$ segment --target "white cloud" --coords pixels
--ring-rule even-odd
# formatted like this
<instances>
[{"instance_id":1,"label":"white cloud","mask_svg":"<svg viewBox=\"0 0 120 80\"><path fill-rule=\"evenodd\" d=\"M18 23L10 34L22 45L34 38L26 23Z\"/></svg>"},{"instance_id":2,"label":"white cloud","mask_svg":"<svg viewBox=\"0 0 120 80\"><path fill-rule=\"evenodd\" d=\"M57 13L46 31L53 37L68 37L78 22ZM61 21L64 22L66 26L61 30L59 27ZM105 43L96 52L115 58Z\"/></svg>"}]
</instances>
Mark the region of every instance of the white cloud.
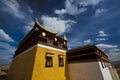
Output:
<instances>
[{"instance_id":1,"label":"white cloud","mask_svg":"<svg viewBox=\"0 0 120 80\"><path fill-rule=\"evenodd\" d=\"M99 30L99 35L97 36L103 37L108 36L110 35L106 34L102 29L100 32Z\"/></svg>"},{"instance_id":2,"label":"white cloud","mask_svg":"<svg viewBox=\"0 0 120 80\"><path fill-rule=\"evenodd\" d=\"M10 42L14 42L14 40L6 33L5 32L3 29L0 29L0 40Z\"/></svg>"},{"instance_id":3,"label":"white cloud","mask_svg":"<svg viewBox=\"0 0 120 80\"><path fill-rule=\"evenodd\" d=\"M31 21L27 23L24 27L25 31L23 32L27 32L31 30L35 22L33 21Z\"/></svg>"},{"instance_id":4,"label":"white cloud","mask_svg":"<svg viewBox=\"0 0 120 80\"><path fill-rule=\"evenodd\" d=\"M63 20L57 17L53 17L45 16L43 15L41 18L42 22L43 20L43 26L44 24L47 28L47 29L52 31L57 32L60 34L64 33L65 32L69 31L72 24L76 22L75 21L69 20Z\"/></svg>"},{"instance_id":5,"label":"white cloud","mask_svg":"<svg viewBox=\"0 0 120 80\"><path fill-rule=\"evenodd\" d=\"M110 54L109 52L108 56L112 61L120 61L120 50L118 51L110 51Z\"/></svg>"},{"instance_id":6,"label":"white cloud","mask_svg":"<svg viewBox=\"0 0 120 80\"><path fill-rule=\"evenodd\" d=\"M84 8L78 8L76 3L75 5L73 2L74 1L66 0L65 5L65 9L68 14L72 15L76 15L81 14L81 13L86 11L88 9Z\"/></svg>"},{"instance_id":7,"label":"white cloud","mask_svg":"<svg viewBox=\"0 0 120 80\"><path fill-rule=\"evenodd\" d=\"M10 63L12 59L11 59L15 50L16 50L16 48L12 46L8 43L6 42L14 42L14 40L6 33L5 33L3 29L0 29L0 41L7 41L5 42L0 42L0 64L5 63L3 64L8 63Z\"/></svg>"},{"instance_id":8,"label":"white cloud","mask_svg":"<svg viewBox=\"0 0 120 80\"><path fill-rule=\"evenodd\" d=\"M104 0L66 0L65 3L64 7L66 8L64 8L55 10L54 12L57 14L61 15L64 14L74 15L78 15L86 11L87 11L86 5L87 6L94 6L98 4Z\"/></svg>"},{"instance_id":9,"label":"white cloud","mask_svg":"<svg viewBox=\"0 0 120 80\"><path fill-rule=\"evenodd\" d=\"M57 8L54 12L57 14L61 15L66 13L66 9L57 10Z\"/></svg>"},{"instance_id":10,"label":"white cloud","mask_svg":"<svg viewBox=\"0 0 120 80\"><path fill-rule=\"evenodd\" d=\"M108 10L104 9L97 9L95 13L95 16L97 16L101 14L102 13L106 12Z\"/></svg>"},{"instance_id":11,"label":"white cloud","mask_svg":"<svg viewBox=\"0 0 120 80\"><path fill-rule=\"evenodd\" d=\"M14 16L20 19L25 19L27 15L28 17L28 14L26 14L22 7L17 1L18 0L2 0L2 3L6 5L1 7L2 9L3 10L11 14L13 15L11 16ZM27 10L31 15L33 13L32 9L27 6L23 8L26 8L26 12Z\"/></svg>"},{"instance_id":12,"label":"white cloud","mask_svg":"<svg viewBox=\"0 0 120 80\"><path fill-rule=\"evenodd\" d=\"M16 48L12 46L8 43L2 42L0 42L0 63L5 63L3 64L8 63L10 63L12 59L12 57L14 53L14 52L16 49Z\"/></svg>"},{"instance_id":13,"label":"white cloud","mask_svg":"<svg viewBox=\"0 0 120 80\"><path fill-rule=\"evenodd\" d=\"M87 6L91 5L92 6L98 5L99 3L105 1L103 0L79 0L80 2L78 3L82 6Z\"/></svg>"},{"instance_id":14,"label":"white cloud","mask_svg":"<svg viewBox=\"0 0 120 80\"><path fill-rule=\"evenodd\" d=\"M89 40L85 40L84 43L84 44L88 44L92 43L91 39L87 39Z\"/></svg>"},{"instance_id":15,"label":"white cloud","mask_svg":"<svg viewBox=\"0 0 120 80\"><path fill-rule=\"evenodd\" d=\"M65 3L65 9L57 10L59 9L55 10L55 13L61 15L67 13L65 14L73 15L77 15L82 13L86 11L88 9L86 8L82 8L84 7L80 8L76 5L78 4L74 4L72 0L70 1L71 0L66 0Z\"/></svg>"},{"instance_id":16,"label":"white cloud","mask_svg":"<svg viewBox=\"0 0 120 80\"><path fill-rule=\"evenodd\" d=\"M116 52L120 51L120 49L116 48L108 50L111 52Z\"/></svg>"},{"instance_id":17,"label":"white cloud","mask_svg":"<svg viewBox=\"0 0 120 80\"><path fill-rule=\"evenodd\" d=\"M104 44L97 44L96 46L102 50L104 51L107 50L113 49L119 47L116 45Z\"/></svg>"},{"instance_id":18,"label":"white cloud","mask_svg":"<svg viewBox=\"0 0 120 80\"><path fill-rule=\"evenodd\" d=\"M33 11L28 5L24 3L25 5L26 6L21 6L19 2L16 0L2 0L2 2L4 5L5 6L1 6L3 11L7 12L13 16L21 20L23 21L21 22L25 23L25 26L22 28L26 29L24 31L25 33L29 31L33 26L34 23L32 18L33 12Z\"/></svg>"},{"instance_id":19,"label":"white cloud","mask_svg":"<svg viewBox=\"0 0 120 80\"><path fill-rule=\"evenodd\" d=\"M109 54L107 54L110 60L115 61L120 61L120 48L119 50L117 45L103 44L97 44L97 47L101 49L102 51L106 51L107 49L108 53Z\"/></svg>"},{"instance_id":20,"label":"white cloud","mask_svg":"<svg viewBox=\"0 0 120 80\"><path fill-rule=\"evenodd\" d=\"M96 41L104 41L108 39L105 38L96 38Z\"/></svg>"},{"instance_id":21,"label":"white cloud","mask_svg":"<svg viewBox=\"0 0 120 80\"><path fill-rule=\"evenodd\" d=\"M0 48L10 53L10 54L14 54L12 53L14 52L16 48L12 46L8 43L4 42L0 42Z\"/></svg>"},{"instance_id":22,"label":"white cloud","mask_svg":"<svg viewBox=\"0 0 120 80\"><path fill-rule=\"evenodd\" d=\"M106 34L103 30L100 30L97 36L100 36L96 38L96 41L104 41L108 39L109 38L105 38L110 35Z\"/></svg>"},{"instance_id":23,"label":"white cloud","mask_svg":"<svg viewBox=\"0 0 120 80\"><path fill-rule=\"evenodd\" d=\"M8 12L21 19L25 18L24 13L23 12L19 10L21 8L19 4L16 0L3 0L3 3L7 6L3 7L3 11L4 9L7 13Z\"/></svg>"}]
</instances>

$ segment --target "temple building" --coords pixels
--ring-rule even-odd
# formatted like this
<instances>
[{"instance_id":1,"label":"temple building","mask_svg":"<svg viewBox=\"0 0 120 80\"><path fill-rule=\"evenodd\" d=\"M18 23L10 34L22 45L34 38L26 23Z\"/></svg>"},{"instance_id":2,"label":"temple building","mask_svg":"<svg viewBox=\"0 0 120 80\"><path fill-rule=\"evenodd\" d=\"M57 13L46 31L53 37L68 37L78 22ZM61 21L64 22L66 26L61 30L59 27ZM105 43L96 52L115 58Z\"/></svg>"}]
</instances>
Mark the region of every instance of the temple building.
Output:
<instances>
[{"instance_id":1,"label":"temple building","mask_svg":"<svg viewBox=\"0 0 120 80\"><path fill-rule=\"evenodd\" d=\"M108 60L108 56L105 53L95 46L93 45L88 45L86 46L81 47L74 49L72 49L67 52L67 61L68 69L67 67L68 71L68 80L119 80L119 78L117 73L115 69L114 70L109 59Z\"/></svg>"},{"instance_id":2,"label":"temple building","mask_svg":"<svg viewBox=\"0 0 120 80\"><path fill-rule=\"evenodd\" d=\"M18 49L16 51L10 67L10 69L8 73L7 80L66 80L66 75L65 71L66 65L66 60L67 42L65 37L64 35L64 39L57 36L55 35L58 33L51 32L45 29L45 27L40 24L37 19L34 26L30 32L26 35L20 43L19 42Z\"/></svg>"},{"instance_id":3,"label":"temple building","mask_svg":"<svg viewBox=\"0 0 120 80\"><path fill-rule=\"evenodd\" d=\"M43 26L39 23L38 19L37 18L33 27L29 33L22 39L18 45L18 49L16 51L9 69L7 77L7 80L119 80L119 79L108 58L107 55L95 46L94 45L90 45L74 49L68 50L67 47L67 40L65 34L63 38L59 37L56 32L52 32L48 30Z\"/></svg>"}]
</instances>

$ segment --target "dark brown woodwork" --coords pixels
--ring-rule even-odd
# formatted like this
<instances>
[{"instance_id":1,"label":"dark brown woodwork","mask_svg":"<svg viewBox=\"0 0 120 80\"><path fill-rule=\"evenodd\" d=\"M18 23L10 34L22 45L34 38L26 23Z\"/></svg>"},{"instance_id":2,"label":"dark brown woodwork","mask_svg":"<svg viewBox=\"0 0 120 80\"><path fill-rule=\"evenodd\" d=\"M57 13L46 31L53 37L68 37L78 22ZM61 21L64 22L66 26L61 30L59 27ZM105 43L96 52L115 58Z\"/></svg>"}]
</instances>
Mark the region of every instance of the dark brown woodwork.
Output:
<instances>
[{"instance_id":1,"label":"dark brown woodwork","mask_svg":"<svg viewBox=\"0 0 120 80\"><path fill-rule=\"evenodd\" d=\"M67 61L69 62L73 61L72 62L80 61L78 62L82 61L80 62L86 61L90 61L97 60L95 61L102 60L100 61L110 62L110 60L109 60L107 55L98 48L96 46L92 45L89 45L81 47L74 49L68 50L67 55Z\"/></svg>"},{"instance_id":2,"label":"dark brown woodwork","mask_svg":"<svg viewBox=\"0 0 120 80\"><path fill-rule=\"evenodd\" d=\"M21 40L18 46L18 48L15 53L14 57L20 54L24 51L35 45L39 43L45 45L57 48L65 50L67 49L67 44L65 45L62 44L65 42L67 43L67 41L62 38L61 38L57 36L55 35L57 34L51 33L43 28L41 27L43 26L41 26L36 23L35 23L34 27L32 29L23 39L24 40ZM46 36L42 36L42 32L45 32L46 34ZM55 36L57 39L57 41L54 41ZM58 46L61 45L63 46Z\"/></svg>"}]
</instances>

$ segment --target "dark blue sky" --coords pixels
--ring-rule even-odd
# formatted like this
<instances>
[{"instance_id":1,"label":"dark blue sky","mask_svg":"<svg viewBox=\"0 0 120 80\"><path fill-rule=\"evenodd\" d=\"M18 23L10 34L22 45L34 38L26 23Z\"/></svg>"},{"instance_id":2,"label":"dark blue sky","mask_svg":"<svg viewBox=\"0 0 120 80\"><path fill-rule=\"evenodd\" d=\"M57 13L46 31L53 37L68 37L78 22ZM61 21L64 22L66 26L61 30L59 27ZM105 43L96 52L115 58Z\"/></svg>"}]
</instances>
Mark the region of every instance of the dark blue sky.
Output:
<instances>
[{"instance_id":1,"label":"dark blue sky","mask_svg":"<svg viewBox=\"0 0 120 80\"><path fill-rule=\"evenodd\" d=\"M48 29L52 31L59 32L58 36L62 36L61 37L65 34L67 35L68 43L68 47L69 49L90 44L94 44L100 48L102 50L106 52L106 53L112 61L120 61L120 27L120 0L35 0L37 1L31 0L1 0L0 3L0 64L3 64L10 63L14 54L14 52L17 48L17 44L33 26L35 21L35 18L38 18L41 24L43 24Z\"/></svg>"}]
</instances>

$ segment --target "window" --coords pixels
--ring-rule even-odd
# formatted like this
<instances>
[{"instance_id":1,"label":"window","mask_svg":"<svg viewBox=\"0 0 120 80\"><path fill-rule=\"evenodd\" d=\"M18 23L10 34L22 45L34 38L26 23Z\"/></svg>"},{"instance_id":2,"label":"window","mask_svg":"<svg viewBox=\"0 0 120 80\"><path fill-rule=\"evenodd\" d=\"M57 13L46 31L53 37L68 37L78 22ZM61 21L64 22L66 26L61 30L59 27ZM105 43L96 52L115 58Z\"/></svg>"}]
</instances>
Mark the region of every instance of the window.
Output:
<instances>
[{"instance_id":1,"label":"window","mask_svg":"<svg viewBox=\"0 0 120 80\"><path fill-rule=\"evenodd\" d=\"M54 55L55 54L47 53L46 56L46 62L45 67L53 67L53 59L52 59Z\"/></svg>"},{"instance_id":2,"label":"window","mask_svg":"<svg viewBox=\"0 0 120 80\"><path fill-rule=\"evenodd\" d=\"M52 57L46 57L46 63L45 67L52 67L53 65L52 61Z\"/></svg>"},{"instance_id":3,"label":"window","mask_svg":"<svg viewBox=\"0 0 120 80\"><path fill-rule=\"evenodd\" d=\"M101 61L102 68L104 69L105 68L104 63L105 62Z\"/></svg>"},{"instance_id":4,"label":"window","mask_svg":"<svg viewBox=\"0 0 120 80\"><path fill-rule=\"evenodd\" d=\"M105 69L107 67L107 63L105 61L104 63Z\"/></svg>"},{"instance_id":5,"label":"window","mask_svg":"<svg viewBox=\"0 0 120 80\"><path fill-rule=\"evenodd\" d=\"M58 55L59 67L63 67L64 66L64 62L63 57L65 56L61 55Z\"/></svg>"}]
</instances>

